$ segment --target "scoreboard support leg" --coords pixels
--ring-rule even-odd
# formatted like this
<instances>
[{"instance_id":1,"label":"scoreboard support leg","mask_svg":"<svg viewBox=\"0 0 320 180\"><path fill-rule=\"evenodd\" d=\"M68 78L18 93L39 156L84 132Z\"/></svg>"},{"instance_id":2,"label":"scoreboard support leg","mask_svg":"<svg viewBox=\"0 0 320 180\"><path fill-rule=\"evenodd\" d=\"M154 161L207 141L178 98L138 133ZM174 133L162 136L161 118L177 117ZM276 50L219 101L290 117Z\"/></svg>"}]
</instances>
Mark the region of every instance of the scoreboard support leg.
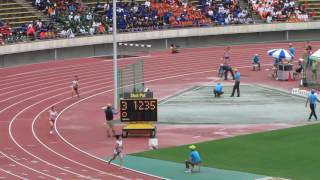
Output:
<instances>
[{"instance_id":1,"label":"scoreboard support leg","mask_svg":"<svg viewBox=\"0 0 320 180\"><path fill-rule=\"evenodd\" d=\"M126 138L127 136L128 138L129 134L136 135L148 135L152 138L155 138L156 136L156 125L152 123L144 122L131 122L129 123L123 127L122 132L122 137Z\"/></svg>"}]
</instances>

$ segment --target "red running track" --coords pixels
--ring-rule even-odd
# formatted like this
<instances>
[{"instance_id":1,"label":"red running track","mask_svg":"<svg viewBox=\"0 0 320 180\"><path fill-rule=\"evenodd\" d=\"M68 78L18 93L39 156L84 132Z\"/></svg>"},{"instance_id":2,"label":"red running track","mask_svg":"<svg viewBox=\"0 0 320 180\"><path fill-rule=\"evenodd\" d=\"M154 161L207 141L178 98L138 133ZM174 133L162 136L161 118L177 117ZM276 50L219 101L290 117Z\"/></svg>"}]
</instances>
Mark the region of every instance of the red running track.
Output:
<instances>
[{"instance_id":1,"label":"red running track","mask_svg":"<svg viewBox=\"0 0 320 180\"><path fill-rule=\"evenodd\" d=\"M92 154L99 157L112 154L114 140L106 138L103 113L100 108L108 102L112 102L113 94L112 65L111 61L104 61L100 59L88 58L88 59L61 61L1 69L0 94L0 178L15 179L158 179L151 176L125 169L120 170L117 166L109 165L97 158L93 158ZM182 49L181 53L173 55L166 52L154 52L150 58L145 58L145 85L154 91L156 97L160 99L197 84L210 83L215 76L224 48L219 46L211 48ZM297 86L298 82L278 82L271 79L269 71L253 72L249 71L252 55L256 53L261 54L263 67L270 67L272 59L266 56L266 50L277 47L287 47L287 43L281 44L264 44L235 46L231 47L231 64L241 71L243 78L243 82L252 83L259 83L286 89ZM47 111L53 104L57 105L58 109L62 113L57 123L58 134L50 135L49 130ZM80 79L80 87L81 99L71 98L70 85L74 75L78 75ZM137 146L136 143L144 143L145 139L141 139L125 140L126 152L136 152L145 150L145 146ZM295 43L298 57L302 54L304 43ZM120 66L130 63L134 60L126 59L119 62ZM320 46L318 42L313 45Z\"/></svg>"}]
</instances>

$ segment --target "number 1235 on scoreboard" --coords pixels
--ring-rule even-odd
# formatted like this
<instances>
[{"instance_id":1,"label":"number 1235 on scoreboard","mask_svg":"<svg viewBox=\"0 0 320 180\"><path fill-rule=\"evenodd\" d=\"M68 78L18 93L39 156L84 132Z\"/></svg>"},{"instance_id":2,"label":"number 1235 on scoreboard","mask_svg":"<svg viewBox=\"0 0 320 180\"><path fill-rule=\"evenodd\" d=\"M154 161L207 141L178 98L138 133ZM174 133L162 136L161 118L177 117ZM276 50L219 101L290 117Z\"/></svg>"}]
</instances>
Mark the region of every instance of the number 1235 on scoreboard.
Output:
<instances>
[{"instance_id":1,"label":"number 1235 on scoreboard","mask_svg":"<svg viewBox=\"0 0 320 180\"><path fill-rule=\"evenodd\" d=\"M157 121L157 99L121 99L120 102L120 120L123 121Z\"/></svg>"}]
</instances>

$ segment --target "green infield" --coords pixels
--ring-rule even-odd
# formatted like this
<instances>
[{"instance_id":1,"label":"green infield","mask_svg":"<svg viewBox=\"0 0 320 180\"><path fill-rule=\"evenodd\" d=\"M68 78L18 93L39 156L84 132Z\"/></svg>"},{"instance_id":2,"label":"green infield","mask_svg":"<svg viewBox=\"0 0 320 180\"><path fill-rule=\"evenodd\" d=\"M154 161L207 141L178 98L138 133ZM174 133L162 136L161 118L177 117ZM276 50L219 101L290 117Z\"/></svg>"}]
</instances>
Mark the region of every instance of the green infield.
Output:
<instances>
[{"instance_id":1,"label":"green infield","mask_svg":"<svg viewBox=\"0 0 320 180\"><path fill-rule=\"evenodd\" d=\"M196 144L198 150L202 156L203 166L246 172L265 175L268 176L288 178L296 180L315 180L320 178L320 124L316 124L299 127L241 136L214 141L210 141ZM182 163L189 155L188 145L176 147L143 152L131 155Z\"/></svg>"}]
</instances>

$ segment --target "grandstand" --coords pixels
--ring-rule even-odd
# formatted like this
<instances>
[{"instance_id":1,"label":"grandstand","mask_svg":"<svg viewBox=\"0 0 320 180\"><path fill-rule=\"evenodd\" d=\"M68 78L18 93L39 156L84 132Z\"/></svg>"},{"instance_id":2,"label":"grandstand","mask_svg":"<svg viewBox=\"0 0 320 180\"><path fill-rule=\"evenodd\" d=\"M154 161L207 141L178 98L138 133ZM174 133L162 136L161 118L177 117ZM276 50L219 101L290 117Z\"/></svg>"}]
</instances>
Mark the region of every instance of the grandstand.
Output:
<instances>
[{"instance_id":1,"label":"grandstand","mask_svg":"<svg viewBox=\"0 0 320 180\"><path fill-rule=\"evenodd\" d=\"M320 1L318 0L298 0L298 1L300 5L304 10L308 12L308 13L312 19L317 20L319 20L320 18Z\"/></svg>"},{"instance_id":2,"label":"grandstand","mask_svg":"<svg viewBox=\"0 0 320 180\"><path fill-rule=\"evenodd\" d=\"M311 52L320 48L320 0L132 0L117 1L117 37L118 73L114 79L113 42L112 0L0 0L0 179L126 179L221 180L273 180L279 177L294 179L316 179L320 177L320 172L316 171L320 159L317 153L320 149L318 141L320 127L317 121L305 121L310 109L304 107L309 87L302 86L311 82L320 83L320 74L314 74L320 67L315 63L304 63L307 79L303 74L293 71L300 57L308 59ZM119 121L117 116L130 113L134 107L141 114L153 111L154 102L158 103L157 120L157 139L150 139L140 132L146 129L138 123L137 135L124 140L125 168L119 169L116 164L106 164L114 150L115 139L106 137L106 121L101 107L114 103L113 95L117 92L123 97L130 93L130 100L138 100L130 107L121 103L113 112L116 134L123 132L124 123ZM295 48L295 56L286 73L282 72L283 82L272 73L274 57L268 56L267 51L276 48L287 49L291 46ZM204 161L196 166L197 173L185 174L183 161L187 158L189 144L195 144ZM227 69L237 68L241 73L241 97L230 97L234 83L233 78L220 79L218 72L220 67ZM56 106L58 113L53 134L49 134L48 110ZM71 96L71 82L74 76L79 77L80 98ZM253 71L253 57L257 53L261 59L261 71ZM218 98L213 95L214 86L219 83L223 85L224 94ZM231 61L227 68L221 65L222 57ZM170 44L179 47L179 53L171 53ZM158 101L146 99L135 99L151 95ZM118 92L113 88L117 76ZM149 144L150 140L156 140L156 146Z\"/></svg>"},{"instance_id":3,"label":"grandstand","mask_svg":"<svg viewBox=\"0 0 320 180\"><path fill-rule=\"evenodd\" d=\"M0 3L0 19L2 22L6 22L8 24L13 27L17 27L26 24L32 23L32 22L40 19L42 21L49 21L49 19L45 17L38 11L33 7L27 1L23 0L7 1L9 0L1 0Z\"/></svg>"},{"instance_id":4,"label":"grandstand","mask_svg":"<svg viewBox=\"0 0 320 180\"><path fill-rule=\"evenodd\" d=\"M259 2L252 0L247 3L245 0L235 1L208 1L208 0L184 2L176 0L177 1L135 1L131 3L125 1L117 3L118 9L118 30L121 32L135 32L146 31L169 28L178 28L200 26L210 26L234 24L245 24L270 22L299 22L309 20L308 15L304 14L307 11L314 20L319 18L319 2L314 0L300 0L298 4L291 1L279 3L275 0L270 7L264 2ZM57 37L68 38L79 36L112 33L112 5L107 1L88 0L78 1L69 0L65 1L21 0L12 1L0 0L0 10L1 32L2 38L5 43L13 43L23 41L37 39L49 39Z\"/></svg>"}]
</instances>

